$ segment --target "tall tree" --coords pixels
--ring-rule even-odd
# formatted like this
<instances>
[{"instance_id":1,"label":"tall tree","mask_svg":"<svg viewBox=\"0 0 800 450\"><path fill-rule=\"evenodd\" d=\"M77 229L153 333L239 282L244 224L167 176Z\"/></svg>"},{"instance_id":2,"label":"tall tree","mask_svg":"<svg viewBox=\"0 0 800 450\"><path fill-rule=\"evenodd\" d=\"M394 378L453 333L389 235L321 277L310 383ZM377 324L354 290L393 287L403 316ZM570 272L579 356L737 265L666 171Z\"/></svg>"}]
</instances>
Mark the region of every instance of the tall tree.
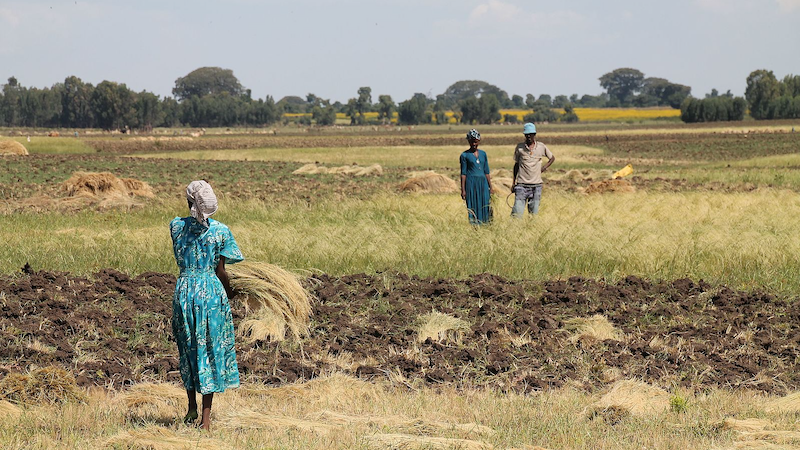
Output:
<instances>
[{"instance_id":1,"label":"tall tree","mask_svg":"<svg viewBox=\"0 0 800 450\"><path fill-rule=\"evenodd\" d=\"M425 94L419 93L415 93L412 98L400 103L398 106L398 120L401 124L414 125L422 123L431 123L431 115L428 108L430 101Z\"/></svg>"},{"instance_id":2,"label":"tall tree","mask_svg":"<svg viewBox=\"0 0 800 450\"><path fill-rule=\"evenodd\" d=\"M106 130L121 129L126 126L131 127L136 126L134 104L134 96L133 92L129 90L125 84L121 84L109 81L103 81L93 90L91 101L92 107L95 112L97 125Z\"/></svg>"},{"instance_id":3,"label":"tall tree","mask_svg":"<svg viewBox=\"0 0 800 450\"><path fill-rule=\"evenodd\" d=\"M667 79L650 77L642 81L642 95L651 97L657 100L657 105L662 106L669 106L676 109L680 108L683 101L691 94L691 87L669 82Z\"/></svg>"},{"instance_id":4,"label":"tall tree","mask_svg":"<svg viewBox=\"0 0 800 450\"><path fill-rule=\"evenodd\" d=\"M226 92L234 96L238 96L244 93L242 86L231 70L217 67L203 67L195 70L183 77L177 79L172 92L179 101L181 101L195 95L199 97L212 94L218 94Z\"/></svg>"},{"instance_id":5,"label":"tall tree","mask_svg":"<svg viewBox=\"0 0 800 450\"><path fill-rule=\"evenodd\" d=\"M773 72L761 69L751 72L747 79L747 85L745 93L745 97L749 104L751 116L756 119L767 119L769 116L769 106L771 102L780 96L781 87Z\"/></svg>"},{"instance_id":6,"label":"tall tree","mask_svg":"<svg viewBox=\"0 0 800 450\"><path fill-rule=\"evenodd\" d=\"M378 119L383 121L384 123L391 122L396 106L390 95L379 95L377 108L378 112Z\"/></svg>"},{"instance_id":7,"label":"tall tree","mask_svg":"<svg viewBox=\"0 0 800 450\"><path fill-rule=\"evenodd\" d=\"M634 95L642 90L644 79L644 74L638 70L630 68L620 68L605 74L599 78L600 84L607 92L611 99L621 106L630 105Z\"/></svg>"},{"instance_id":8,"label":"tall tree","mask_svg":"<svg viewBox=\"0 0 800 450\"><path fill-rule=\"evenodd\" d=\"M507 93L503 90L496 86L480 80L463 80L455 83L447 88L440 99L444 108L453 109L460 101L470 97L479 97L486 93L493 94L503 107L507 106L511 108L512 103Z\"/></svg>"},{"instance_id":9,"label":"tall tree","mask_svg":"<svg viewBox=\"0 0 800 450\"><path fill-rule=\"evenodd\" d=\"M63 126L74 128L91 128L94 124L94 112L91 106L91 99L94 88L91 84L84 83L81 79L75 76L70 76L65 79L62 94L61 122Z\"/></svg>"}]
</instances>

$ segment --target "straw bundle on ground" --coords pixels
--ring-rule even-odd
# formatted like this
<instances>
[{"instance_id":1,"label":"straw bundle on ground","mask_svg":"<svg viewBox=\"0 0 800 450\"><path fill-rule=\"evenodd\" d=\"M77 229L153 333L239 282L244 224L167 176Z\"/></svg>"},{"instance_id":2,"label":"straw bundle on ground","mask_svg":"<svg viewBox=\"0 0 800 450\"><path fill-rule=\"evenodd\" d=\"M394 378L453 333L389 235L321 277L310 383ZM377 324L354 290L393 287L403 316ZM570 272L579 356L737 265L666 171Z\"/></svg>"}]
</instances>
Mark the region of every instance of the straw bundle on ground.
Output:
<instances>
[{"instance_id":1,"label":"straw bundle on ground","mask_svg":"<svg viewBox=\"0 0 800 450\"><path fill-rule=\"evenodd\" d=\"M308 333L311 310L311 296L301 285L297 276L275 265L256 262L245 262L230 266L228 270L232 287L237 297L241 297L248 312L253 312L253 316L245 319L240 327L239 333L253 340L282 336L286 332L277 332L276 328L282 320L284 327L288 327L295 339L299 339Z\"/></svg>"},{"instance_id":2,"label":"straw bundle on ground","mask_svg":"<svg viewBox=\"0 0 800 450\"><path fill-rule=\"evenodd\" d=\"M0 140L0 155L28 155L29 153L25 146L17 141L11 140Z\"/></svg>"},{"instance_id":3,"label":"straw bundle on ground","mask_svg":"<svg viewBox=\"0 0 800 450\"><path fill-rule=\"evenodd\" d=\"M612 418L611 422L615 423L618 419L627 415L645 416L662 413L670 408L670 394L661 389L639 381L631 380L623 380L614 384L609 392L596 402L588 407L584 412L591 418L599 416Z\"/></svg>"},{"instance_id":4,"label":"straw bundle on ground","mask_svg":"<svg viewBox=\"0 0 800 450\"><path fill-rule=\"evenodd\" d=\"M599 314L588 318L575 318L566 320L564 329L572 333L570 340L574 342L580 340L600 341L609 340L614 340L619 341L623 339L623 333L614 327L605 316Z\"/></svg>"},{"instance_id":5,"label":"straw bundle on ground","mask_svg":"<svg viewBox=\"0 0 800 450\"><path fill-rule=\"evenodd\" d=\"M416 177L411 178L400 184L398 189L402 192L427 193L437 194L456 193L460 192L460 187L455 181L443 175L432 172L428 172Z\"/></svg>"},{"instance_id":6,"label":"straw bundle on ground","mask_svg":"<svg viewBox=\"0 0 800 450\"><path fill-rule=\"evenodd\" d=\"M490 175L492 179L497 178L513 178L513 172L507 169L500 168L502 169L499 169L491 170Z\"/></svg>"},{"instance_id":7,"label":"straw bundle on ground","mask_svg":"<svg viewBox=\"0 0 800 450\"><path fill-rule=\"evenodd\" d=\"M338 174L356 176L381 175L383 172L382 165L376 164L364 167L355 164L347 166L331 167L320 166L314 163L310 163L302 166L291 173L298 175L319 174Z\"/></svg>"},{"instance_id":8,"label":"straw bundle on ground","mask_svg":"<svg viewBox=\"0 0 800 450\"><path fill-rule=\"evenodd\" d=\"M464 333L470 330L470 326L468 322L450 315L435 311L419 317L417 331L417 342L422 343L429 339L436 342L447 342L460 343Z\"/></svg>"},{"instance_id":9,"label":"straw bundle on ground","mask_svg":"<svg viewBox=\"0 0 800 450\"><path fill-rule=\"evenodd\" d=\"M740 420L731 418L725 418L720 424L721 428L726 429L743 432L750 432L763 431L769 429L774 429L774 424L768 420L762 419L744 419Z\"/></svg>"},{"instance_id":10,"label":"straw bundle on ground","mask_svg":"<svg viewBox=\"0 0 800 450\"><path fill-rule=\"evenodd\" d=\"M71 177L62 184L62 189L70 196L77 196L83 194L98 196L137 196L152 197L154 196L151 188L147 183L137 180L129 178L119 178L109 172L93 173L95 172L75 172Z\"/></svg>"},{"instance_id":11,"label":"straw bundle on ground","mask_svg":"<svg viewBox=\"0 0 800 450\"><path fill-rule=\"evenodd\" d=\"M422 419L409 419L397 416L357 416L344 414L326 410L312 415L314 420L342 426L347 425L366 425L373 424L378 426L396 429L419 435L429 435L447 432L460 432L463 436L476 435L483 435L488 436L496 434L495 430L489 427L472 423L456 423L433 421Z\"/></svg>"},{"instance_id":12,"label":"straw bundle on ground","mask_svg":"<svg viewBox=\"0 0 800 450\"><path fill-rule=\"evenodd\" d=\"M375 434L375 435L365 437L374 448L401 450L436 449L485 450L495 448L490 444L473 440L420 436L404 434Z\"/></svg>"},{"instance_id":13,"label":"straw bundle on ground","mask_svg":"<svg viewBox=\"0 0 800 450\"><path fill-rule=\"evenodd\" d=\"M174 385L166 383L137 383L121 394L115 397L115 401L122 403L125 407L129 414L142 417L147 416L173 416L177 413L179 414L180 408L185 406L186 398L186 391Z\"/></svg>"},{"instance_id":14,"label":"straw bundle on ground","mask_svg":"<svg viewBox=\"0 0 800 450\"><path fill-rule=\"evenodd\" d=\"M494 178L493 176L492 181L492 186L495 192L499 194L507 194L511 192L513 183L513 178L500 177Z\"/></svg>"},{"instance_id":15,"label":"straw bundle on ground","mask_svg":"<svg viewBox=\"0 0 800 450\"><path fill-rule=\"evenodd\" d=\"M572 169L568 171L560 178L563 180L567 180L572 182L576 182L583 181L584 177L582 173L578 170L576 169Z\"/></svg>"},{"instance_id":16,"label":"straw bundle on ground","mask_svg":"<svg viewBox=\"0 0 800 450\"><path fill-rule=\"evenodd\" d=\"M309 381L280 386L275 388L264 389L249 387L242 388L252 395L264 395L282 401L293 399L300 400L306 404L323 404L327 406L334 404L343 406L354 405L364 401L377 401L384 393L383 389L378 385L361 380L348 375L337 372L327 376L322 376Z\"/></svg>"},{"instance_id":17,"label":"straw bundle on ground","mask_svg":"<svg viewBox=\"0 0 800 450\"><path fill-rule=\"evenodd\" d=\"M72 373L60 368L50 366L33 370L26 374L16 373L10 373L0 381L0 397L15 403L31 404L38 403L52 403L85 400L85 394L79 388Z\"/></svg>"},{"instance_id":18,"label":"straw bundle on ground","mask_svg":"<svg viewBox=\"0 0 800 450\"><path fill-rule=\"evenodd\" d=\"M626 193L635 192L635 188L628 181L621 179L615 179L613 180L604 180L591 183L585 190L585 194L610 193Z\"/></svg>"},{"instance_id":19,"label":"straw bundle on ground","mask_svg":"<svg viewBox=\"0 0 800 450\"><path fill-rule=\"evenodd\" d=\"M220 440L205 436L201 440L195 435L183 436L169 429L153 425L138 429L124 431L102 442L102 448L120 448L150 450L206 450L227 449L232 448Z\"/></svg>"},{"instance_id":20,"label":"straw bundle on ground","mask_svg":"<svg viewBox=\"0 0 800 450\"><path fill-rule=\"evenodd\" d=\"M0 420L7 419L14 419L20 416L22 412L22 409L15 405L9 402L4 400L0 400Z\"/></svg>"},{"instance_id":21,"label":"straw bundle on ground","mask_svg":"<svg viewBox=\"0 0 800 450\"><path fill-rule=\"evenodd\" d=\"M224 427L238 429L274 429L278 430L295 429L300 431L309 432L321 435L327 435L335 428L334 425L316 421L307 420L295 417L268 414L248 409L237 409L227 412L218 419L218 423Z\"/></svg>"},{"instance_id":22,"label":"straw bundle on ground","mask_svg":"<svg viewBox=\"0 0 800 450\"><path fill-rule=\"evenodd\" d=\"M764 408L766 412L800 412L800 392L794 392L783 397L772 400L767 403Z\"/></svg>"}]
</instances>

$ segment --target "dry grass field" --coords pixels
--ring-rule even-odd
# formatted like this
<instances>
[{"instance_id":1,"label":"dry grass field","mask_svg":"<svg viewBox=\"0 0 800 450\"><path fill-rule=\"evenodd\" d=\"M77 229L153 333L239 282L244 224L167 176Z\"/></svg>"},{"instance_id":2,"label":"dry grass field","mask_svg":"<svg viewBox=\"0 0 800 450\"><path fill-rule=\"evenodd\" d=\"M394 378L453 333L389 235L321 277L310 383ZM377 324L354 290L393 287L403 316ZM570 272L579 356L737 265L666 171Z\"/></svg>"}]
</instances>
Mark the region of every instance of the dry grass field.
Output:
<instances>
[{"instance_id":1,"label":"dry grass field","mask_svg":"<svg viewBox=\"0 0 800 450\"><path fill-rule=\"evenodd\" d=\"M457 157L464 148L462 127L314 129L253 133L249 130L211 130L204 136L108 136L101 133L55 138L23 133L10 137L30 153L0 156L0 243L0 359L0 449L108 448L137 449L229 448L454 449L739 449L800 448L797 319L799 290L800 168L800 123L740 123L726 125L544 126L541 136L558 158L547 174L540 215L512 221L506 180L513 165L511 150L522 135L506 126L481 127L496 184L494 224L477 229L469 226L462 201L449 185L458 179ZM215 397L213 430L209 434L181 424L185 406L170 329L171 291L176 271L166 225L175 216L186 214L182 188L196 177L210 181L221 199L217 218L230 226L248 260L292 271L239 272L241 278L295 277L311 298L310 309L279 309L290 284L275 282L259 301L233 301L242 387ZM634 172L612 185L610 175L629 163Z\"/></svg>"}]
</instances>

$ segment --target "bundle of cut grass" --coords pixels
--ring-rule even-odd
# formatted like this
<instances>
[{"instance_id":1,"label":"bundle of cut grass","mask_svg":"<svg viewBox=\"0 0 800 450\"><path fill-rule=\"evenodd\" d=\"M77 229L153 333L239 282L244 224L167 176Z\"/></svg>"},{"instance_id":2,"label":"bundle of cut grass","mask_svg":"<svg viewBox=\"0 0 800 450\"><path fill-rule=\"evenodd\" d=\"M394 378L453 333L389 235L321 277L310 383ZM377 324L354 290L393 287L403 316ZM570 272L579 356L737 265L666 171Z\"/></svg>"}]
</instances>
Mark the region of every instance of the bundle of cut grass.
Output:
<instances>
[{"instance_id":1,"label":"bundle of cut grass","mask_svg":"<svg viewBox=\"0 0 800 450\"><path fill-rule=\"evenodd\" d=\"M20 416L22 412L21 408L9 402L4 400L0 400L0 421L9 418L14 419Z\"/></svg>"},{"instance_id":2,"label":"bundle of cut grass","mask_svg":"<svg viewBox=\"0 0 800 450\"><path fill-rule=\"evenodd\" d=\"M349 415L325 410L311 415L315 420L341 426L356 424L361 425L374 424L383 427L390 428L419 435L430 435L449 432L458 432L461 436L476 435L490 436L496 434L495 430L489 427L473 423L456 423L436 421L421 419L410 419L398 416L383 416L369 415L361 416Z\"/></svg>"},{"instance_id":3,"label":"bundle of cut grass","mask_svg":"<svg viewBox=\"0 0 800 450\"><path fill-rule=\"evenodd\" d=\"M568 171L560 178L563 180L567 180L572 182L576 182L583 181L584 177L582 173L578 170L576 169L572 169Z\"/></svg>"},{"instance_id":4,"label":"bundle of cut grass","mask_svg":"<svg viewBox=\"0 0 800 450\"><path fill-rule=\"evenodd\" d=\"M179 413L180 407L184 406L186 399L186 391L174 385L166 383L137 383L129 388L127 391L117 396L114 401L122 403L130 415L142 417L151 416L162 416L169 417Z\"/></svg>"},{"instance_id":5,"label":"bundle of cut grass","mask_svg":"<svg viewBox=\"0 0 800 450\"><path fill-rule=\"evenodd\" d=\"M585 194L619 193L626 193L635 192L634 186L624 179L615 179L611 180L603 180L591 183L585 190Z\"/></svg>"},{"instance_id":6,"label":"bundle of cut grass","mask_svg":"<svg viewBox=\"0 0 800 450\"><path fill-rule=\"evenodd\" d=\"M602 416L612 423L617 423L619 419L628 415L645 416L662 413L670 408L670 394L663 390L640 381L630 380L623 380L614 384L609 392L596 402L588 407L584 412L591 418Z\"/></svg>"},{"instance_id":7,"label":"bundle of cut grass","mask_svg":"<svg viewBox=\"0 0 800 450\"><path fill-rule=\"evenodd\" d=\"M77 385L73 374L63 369L51 366L32 370L26 374L18 373L10 373L0 381L0 397L4 398L13 403L31 404L40 403L55 403L73 401L84 401L86 397Z\"/></svg>"},{"instance_id":8,"label":"bundle of cut grass","mask_svg":"<svg viewBox=\"0 0 800 450\"><path fill-rule=\"evenodd\" d=\"M408 434L396 434L376 434L371 436L367 436L367 440L376 448L399 450L426 449L450 449L475 450L485 450L494 448L491 444L473 440L410 435Z\"/></svg>"},{"instance_id":9,"label":"bundle of cut grass","mask_svg":"<svg viewBox=\"0 0 800 450\"><path fill-rule=\"evenodd\" d=\"M148 450L190 450L188 449L206 450L227 449L231 448L222 441L208 437L199 440L196 436L182 436L175 432L169 429L153 425L150 425L143 428L128 431L124 431L104 441L102 445L103 448L122 448Z\"/></svg>"},{"instance_id":10,"label":"bundle of cut grass","mask_svg":"<svg viewBox=\"0 0 800 450\"><path fill-rule=\"evenodd\" d=\"M453 316L435 311L419 317L419 325L417 329L417 342L422 343L429 339L436 342L451 342L460 343L464 333L470 329L469 323Z\"/></svg>"},{"instance_id":11,"label":"bundle of cut grass","mask_svg":"<svg viewBox=\"0 0 800 450\"><path fill-rule=\"evenodd\" d=\"M311 307L311 296L301 285L297 276L275 265L256 262L244 262L231 266L228 270L232 288L244 304L247 311L254 314L250 317L245 319L240 325L239 333L253 341L268 338L277 340L286 334L284 329L288 326L296 340L307 334L310 321Z\"/></svg>"},{"instance_id":12,"label":"bundle of cut grass","mask_svg":"<svg viewBox=\"0 0 800 450\"><path fill-rule=\"evenodd\" d=\"M0 140L0 155L28 155L29 153L23 144L13 140Z\"/></svg>"},{"instance_id":13,"label":"bundle of cut grass","mask_svg":"<svg viewBox=\"0 0 800 450\"><path fill-rule=\"evenodd\" d=\"M129 178L120 179L109 172L93 173L95 172L75 172L71 177L62 184L62 189L70 196L88 195L97 196L136 196L153 197L153 193L151 188L147 183L137 180Z\"/></svg>"},{"instance_id":14,"label":"bundle of cut grass","mask_svg":"<svg viewBox=\"0 0 800 450\"><path fill-rule=\"evenodd\" d=\"M764 408L766 412L800 412L800 392L794 392L782 397L769 401Z\"/></svg>"},{"instance_id":15,"label":"bundle of cut grass","mask_svg":"<svg viewBox=\"0 0 800 450\"><path fill-rule=\"evenodd\" d=\"M415 177L411 178L400 184L399 189L402 192L426 193L439 194L454 193L461 192L458 184L453 180L443 175L432 172L428 172Z\"/></svg>"},{"instance_id":16,"label":"bundle of cut grass","mask_svg":"<svg viewBox=\"0 0 800 450\"><path fill-rule=\"evenodd\" d=\"M511 192L513 181L513 179L509 177L492 177L492 186L495 192L501 194L507 194Z\"/></svg>"},{"instance_id":17,"label":"bundle of cut grass","mask_svg":"<svg viewBox=\"0 0 800 450\"><path fill-rule=\"evenodd\" d=\"M282 402L290 400L298 400L306 404L338 405L343 408L356 405L363 401L376 402L385 395L380 385L367 382L339 372L335 372L329 375L322 376L308 381L295 383L267 389L249 387L243 388L251 394L267 396Z\"/></svg>"},{"instance_id":18,"label":"bundle of cut grass","mask_svg":"<svg viewBox=\"0 0 800 450\"><path fill-rule=\"evenodd\" d=\"M318 174L338 174L356 176L381 175L383 172L382 166L378 164L374 164L369 166L363 167L356 164L347 166L331 167L326 167L314 163L306 164L291 173L299 175Z\"/></svg>"},{"instance_id":19,"label":"bundle of cut grass","mask_svg":"<svg viewBox=\"0 0 800 450\"><path fill-rule=\"evenodd\" d=\"M513 174L511 170L501 168L499 169L492 170L490 174L492 179L497 178L513 178Z\"/></svg>"},{"instance_id":20,"label":"bundle of cut grass","mask_svg":"<svg viewBox=\"0 0 800 450\"><path fill-rule=\"evenodd\" d=\"M335 427L331 424L294 417L284 416L264 413L247 409L237 409L228 412L224 415L218 421L223 427L237 429L270 429L281 430L292 429L322 435L328 435Z\"/></svg>"},{"instance_id":21,"label":"bundle of cut grass","mask_svg":"<svg viewBox=\"0 0 800 450\"><path fill-rule=\"evenodd\" d=\"M614 340L619 341L623 339L623 334L611 324L605 316L598 314L588 318L574 318L565 321L565 330L572 332L571 341L595 341Z\"/></svg>"}]
</instances>

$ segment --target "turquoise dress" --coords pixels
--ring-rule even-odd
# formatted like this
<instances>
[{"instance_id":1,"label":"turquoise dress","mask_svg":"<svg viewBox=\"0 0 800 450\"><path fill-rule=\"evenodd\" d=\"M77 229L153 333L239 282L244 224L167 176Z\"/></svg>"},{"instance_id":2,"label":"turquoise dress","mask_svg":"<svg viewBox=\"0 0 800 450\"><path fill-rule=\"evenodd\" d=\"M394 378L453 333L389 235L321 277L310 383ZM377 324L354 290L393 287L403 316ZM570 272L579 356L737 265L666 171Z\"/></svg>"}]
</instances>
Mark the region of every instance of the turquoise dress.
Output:
<instances>
[{"instance_id":1,"label":"turquoise dress","mask_svg":"<svg viewBox=\"0 0 800 450\"><path fill-rule=\"evenodd\" d=\"M179 352L181 376L186 389L202 393L223 392L228 388L239 387L239 375L234 345L234 329L230 305L224 288L215 271L221 255L226 258L226 263L236 263L244 259L228 227L210 218L208 229L192 217L176 217L170 224L174 255L180 270L173 297L173 311L172 328Z\"/></svg>"},{"instance_id":2,"label":"turquoise dress","mask_svg":"<svg viewBox=\"0 0 800 450\"><path fill-rule=\"evenodd\" d=\"M468 217L471 224L479 225L489 223L492 219L492 211L490 203L490 194L489 185L485 175L490 173L487 156L484 151L478 150L477 159L471 150L467 150L461 154L460 161L461 175L466 177L465 183L466 199L466 204L468 211Z\"/></svg>"}]
</instances>

